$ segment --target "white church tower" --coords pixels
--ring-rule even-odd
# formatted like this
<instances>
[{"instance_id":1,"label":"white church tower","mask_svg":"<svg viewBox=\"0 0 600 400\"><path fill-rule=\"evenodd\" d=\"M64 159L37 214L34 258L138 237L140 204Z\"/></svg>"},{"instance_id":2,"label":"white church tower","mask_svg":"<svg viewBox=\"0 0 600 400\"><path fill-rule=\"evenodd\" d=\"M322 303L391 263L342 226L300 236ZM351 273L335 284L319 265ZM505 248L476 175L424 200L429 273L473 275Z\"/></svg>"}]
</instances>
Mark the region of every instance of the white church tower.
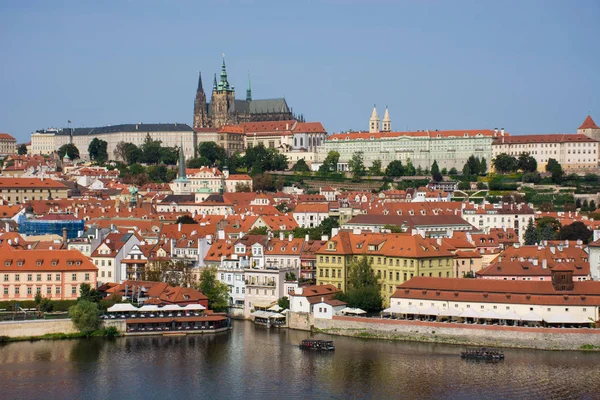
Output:
<instances>
[{"instance_id":1,"label":"white church tower","mask_svg":"<svg viewBox=\"0 0 600 400\"><path fill-rule=\"evenodd\" d=\"M369 132L372 133L376 133L380 132L380 119L377 113L376 107L375 104L369 122Z\"/></svg>"},{"instance_id":2,"label":"white church tower","mask_svg":"<svg viewBox=\"0 0 600 400\"><path fill-rule=\"evenodd\" d=\"M389 113L387 105L386 108L383 120L382 127L382 131L385 132L391 132L392 127L391 126L391 119Z\"/></svg>"}]
</instances>

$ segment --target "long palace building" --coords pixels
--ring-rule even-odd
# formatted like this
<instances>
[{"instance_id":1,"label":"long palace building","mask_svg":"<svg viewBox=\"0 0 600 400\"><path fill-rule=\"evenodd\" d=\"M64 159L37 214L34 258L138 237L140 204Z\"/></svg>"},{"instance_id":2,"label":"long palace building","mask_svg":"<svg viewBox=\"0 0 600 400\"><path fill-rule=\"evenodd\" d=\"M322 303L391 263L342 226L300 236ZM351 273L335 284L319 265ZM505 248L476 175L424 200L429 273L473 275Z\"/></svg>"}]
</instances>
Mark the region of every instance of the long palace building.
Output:
<instances>
[{"instance_id":1,"label":"long palace building","mask_svg":"<svg viewBox=\"0 0 600 400\"><path fill-rule=\"evenodd\" d=\"M380 160L384 169L391 161L400 160L405 165L410 160L414 167L429 168L436 160L440 168L454 168L461 170L471 155L481 158L485 158L489 166L492 156L492 143L499 132L494 130L485 129L477 130L463 130L396 132L392 131L391 120L387 108L383 122L383 129L380 129L380 121L375 107L369 122L369 132L353 132L333 134L329 136L317 153L317 161L311 168L316 169L322 164L329 151L337 151L340 155L337 169L348 170L348 162L355 153L361 152L366 166L371 166L374 160Z\"/></svg>"}]
</instances>

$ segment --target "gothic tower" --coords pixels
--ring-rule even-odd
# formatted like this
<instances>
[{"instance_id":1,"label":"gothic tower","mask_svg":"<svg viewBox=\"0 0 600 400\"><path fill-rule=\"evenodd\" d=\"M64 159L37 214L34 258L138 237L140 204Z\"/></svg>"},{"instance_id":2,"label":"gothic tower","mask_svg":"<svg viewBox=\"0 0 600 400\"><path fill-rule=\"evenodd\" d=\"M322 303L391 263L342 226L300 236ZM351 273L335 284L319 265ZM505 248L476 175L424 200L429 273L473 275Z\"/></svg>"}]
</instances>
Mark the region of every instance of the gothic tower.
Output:
<instances>
[{"instance_id":1,"label":"gothic tower","mask_svg":"<svg viewBox=\"0 0 600 400\"><path fill-rule=\"evenodd\" d=\"M229 85L227 78L227 75L225 61L223 55L222 67L220 75L220 80L217 84L216 77L213 86L213 91L211 101L211 118L213 127L219 127L227 124L228 123L237 123L230 117L234 117L235 113L235 94L234 87Z\"/></svg>"},{"instance_id":2,"label":"gothic tower","mask_svg":"<svg viewBox=\"0 0 600 400\"><path fill-rule=\"evenodd\" d=\"M581 126L578 128L577 133L579 134L583 134L591 138L596 140L600 140L600 127L597 126L589 114Z\"/></svg>"},{"instance_id":3,"label":"gothic tower","mask_svg":"<svg viewBox=\"0 0 600 400\"><path fill-rule=\"evenodd\" d=\"M391 119L389 113L387 105L386 108L383 120L382 127L382 131L385 132L391 132Z\"/></svg>"},{"instance_id":4,"label":"gothic tower","mask_svg":"<svg viewBox=\"0 0 600 400\"><path fill-rule=\"evenodd\" d=\"M206 97L205 93L203 89L201 73L199 73L199 77L198 86L195 99L194 106L194 112L193 127L194 129L199 128L209 127L210 123L208 117Z\"/></svg>"},{"instance_id":5,"label":"gothic tower","mask_svg":"<svg viewBox=\"0 0 600 400\"><path fill-rule=\"evenodd\" d=\"M369 121L369 132L372 133L376 133L380 132L380 119L378 115L376 110L376 106L374 104L374 106L371 117Z\"/></svg>"},{"instance_id":6,"label":"gothic tower","mask_svg":"<svg viewBox=\"0 0 600 400\"><path fill-rule=\"evenodd\" d=\"M250 75L248 72L248 84L246 92L246 101L248 101L248 102L252 100L251 86L250 79Z\"/></svg>"}]
</instances>

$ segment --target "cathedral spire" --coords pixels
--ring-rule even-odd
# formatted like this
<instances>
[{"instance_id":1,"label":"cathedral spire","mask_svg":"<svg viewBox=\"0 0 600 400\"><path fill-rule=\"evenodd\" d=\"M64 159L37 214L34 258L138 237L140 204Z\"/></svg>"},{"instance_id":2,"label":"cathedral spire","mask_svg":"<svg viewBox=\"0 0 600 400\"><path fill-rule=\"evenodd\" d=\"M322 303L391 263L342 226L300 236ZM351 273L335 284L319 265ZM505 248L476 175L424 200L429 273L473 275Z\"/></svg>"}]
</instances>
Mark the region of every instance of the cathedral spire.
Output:
<instances>
[{"instance_id":1,"label":"cathedral spire","mask_svg":"<svg viewBox=\"0 0 600 400\"><path fill-rule=\"evenodd\" d=\"M213 86L213 90L217 90L217 83L216 72L214 75Z\"/></svg>"},{"instance_id":2,"label":"cathedral spire","mask_svg":"<svg viewBox=\"0 0 600 400\"><path fill-rule=\"evenodd\" d=\"M201 73L200 71L199 74L199 78L197 92L203 92L202 78Z\"/></svg>"},{"instance_id":3,"label":"cathedral spire","mask_svg":"<svg viewBox=\"0 0 600 400\"><path fill-rule=\"evenodd\" d=\"M251 101L252 99L251 88L250 75L248 72L248 84L246 92L246 101Z\"/></svg>"},{"instance_id":4,"label":"cathedral spire","mask_svg":"<svg viewBox=\"0 0 600 400\"><path fill-rule=\"evenodd\" d=\"M183 141L181 141L181 143L179 151L179 159L178 178L181 180L185 180L187 176L186 174L186 170L185 159L183 149Z\"/></svg>"},{"instance_id":5,"label":"cathedral spire","mask_svg":"<svg viewBox=\"0 0 600 400\"><path fill-rule=\"evenodd\" d=\"M222 66L220 76L220 81L218 85L218 89L221 90L229 90L229 84L227 78L227 74L224 54L223 53Z\"/></svg>"},{"instance_id":6,"label":"cathedral spire","mask_svg":"<svg viewBox=\"0 0 600 400\"><path fill-rule=\"evenodd\" d=\"M380 119L377 113L376 106L375 104L374 106L371 117L369 120L369 132L372 133L376 133L380 131Z\"/></svg>"},{"instance_id":7,"label":"cathedral spire","mask_svg":"<svg viewBox=\"0 0 600 400\"><path fill-rule=\"evenodd\" d=\"M391 132L391 119L389 113L387 105L386 108L383 120L382 127L382 131L387 132Z\"/></svg>"}]
</instances>

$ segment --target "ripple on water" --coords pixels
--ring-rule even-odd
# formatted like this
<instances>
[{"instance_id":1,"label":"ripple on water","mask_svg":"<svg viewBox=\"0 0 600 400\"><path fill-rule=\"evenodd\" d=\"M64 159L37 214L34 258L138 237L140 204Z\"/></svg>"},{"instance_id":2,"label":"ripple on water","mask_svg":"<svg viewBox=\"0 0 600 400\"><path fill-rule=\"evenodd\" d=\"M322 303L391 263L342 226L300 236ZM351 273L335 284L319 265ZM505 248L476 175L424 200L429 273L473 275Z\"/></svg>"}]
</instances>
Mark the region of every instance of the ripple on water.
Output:
<instances>
[{"instance_id":1,"label":"ripple on water","mask_svg":"<svg viewBox=\"0 0 600 400\"><path fill-rule=\"evenodd\" d=\"M11 343L0 347L0 397L20 399L54 398L75 399L117 398L124 399L201 398L258 399L300 398L444 399L598 399L597 388L600 381L600 353L594 353L505 350L506 360L498 364L465 362L458 355L460 347L442 345L332 337L336 345L336 352L320 354L301 351L297 345L309 333L289 330L267 330L247 322L236 321L232 332L211 336L119 338L113 341L98 339L53 342ZM327 339L328 335L318 334L314 336Z\"/></svg>"}]
</instances>

